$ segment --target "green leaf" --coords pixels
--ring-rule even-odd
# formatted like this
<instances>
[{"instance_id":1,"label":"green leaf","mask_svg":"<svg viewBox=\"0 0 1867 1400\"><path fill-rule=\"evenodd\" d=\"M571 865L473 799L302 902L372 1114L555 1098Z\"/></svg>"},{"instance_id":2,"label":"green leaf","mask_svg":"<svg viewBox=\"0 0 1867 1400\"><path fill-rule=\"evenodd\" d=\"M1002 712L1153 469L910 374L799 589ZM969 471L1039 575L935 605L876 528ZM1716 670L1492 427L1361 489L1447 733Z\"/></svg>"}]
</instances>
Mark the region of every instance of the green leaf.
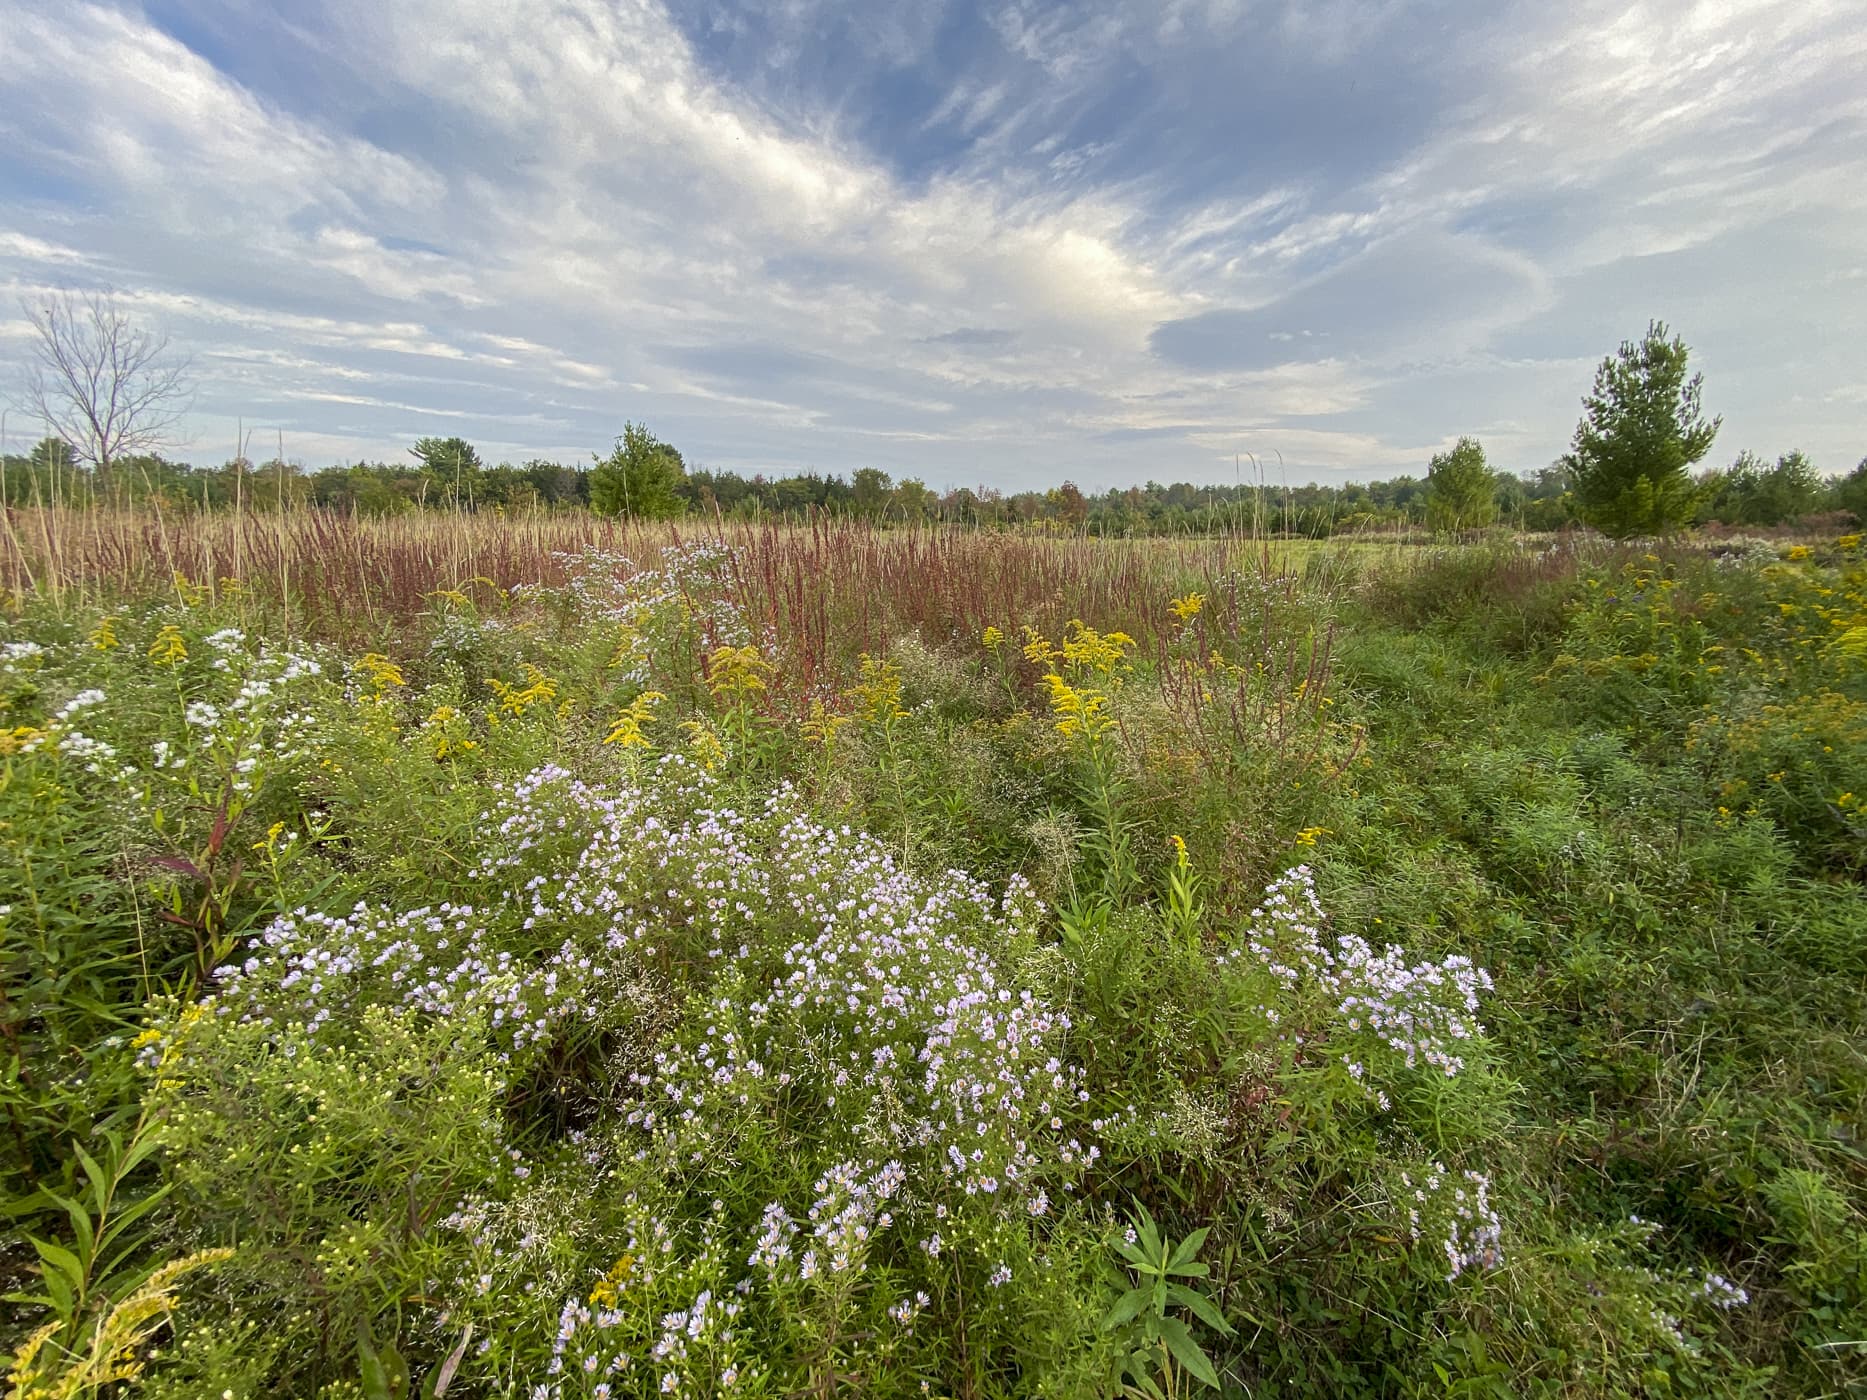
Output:
<instances>
[{"instance_id":1,"label":"green leaf","mask_svg":"<svg viewBox=\"0 0 1867 1400\"><path fill-rule=\"evenodd\" d=\"M71 1221L81 1256L91 1256L95 1250L95 1239L90 1215L81 1203L69 1197L63 1196L48 1190L46 1194L65 1209Z\"/></svg>"},{"instance_id":2,"label":"green leaf","mask_svg":"<svg viewBox=\"0 0 1867 1400\"><path fill-rule=\"evenodd\" d=\"M68 1321L73 1317L75 1300L72 1285L63 1274L49 1269L42 1271L41 1277L48 1296L46 1302L61 1319Z\"/></svg>"},{"instance_id":3,"label":"green leaf","mask_svg":"<svg viewBox=\"0 0 1867 1400\"><path fill-rule=\"evenodd\" d=\"M1173 1257L1167 1261L1167 1266L1170 1270L1175 1264L1183 1264L1199 1252L1200 1246L1206 1243L1206 1236L1212 1233L1212 1227L1208 1225L1201 1227L1174 1246Z\"/></svg>"},{"instance_id":4,"label":"green leaf","mask_svg":"<svg viewBox=\"0 0 1867 1400\"><path fill-rule=\"evenodd\" d=\"M380 1355L368 1335L366 1323L358 1327L357 1346L361 1385L366 1400L393 1400L389 1374Z\"/></svg>"},{"instance_id":5,"label":"green leaf","mask_svg":"<svg viewBox=\"0 0 1867 1400\"><path fill-rule=\"evenodd\" d=\"M74 1287L82 1287L85 1274L83 1266L77 1257L62 1246L28 1236L29 1241L38 1253L43 1265L42 1271L50 1282L51 1271L55 1269L67 1278Z\"/></svg>"},{"instance_id":6,"label":"green leaf","mask_svg":"<svg viewBox=\"0 0 1867 1400\"><path fill-rule=\"evenodd\" d=\"M1220 1382L1210 1360L1192 1336L1185 1323L1175 1318L1166 1318L1160 1324L1160 1335L1173 1356L1189 1374L1211 1388L1219 1389Z\"/></svg>"},{"instance_id":7,"label":"green leaf","mask_svg":"<svg viewBox=\"0 0 1867 1400\"><path fill-rule=\"evenodd\" d=\"M1150 1275L1158 1272L1159 1264L1158 1257L1149 1257L1138 1244L1131 1245L1124 1239L1118 1238L1114 1244L1115 1250L1137 1268Z\"/></svg>"},{"instance_id":8,"label":"green leaf","mask_svg":"<svg viewBox=\"0 0 1867 1400\"><path fill-rule=\"evenodd\" d=\"M118 1238L125 1229L150 1211L168 1195L175 1184L171 1182L163 1185L152 1192L130 1203L113 1216L99 1237L101 1248Z\"/></svg>"},{"instance_id":9,"label":"green leaf","mask_svg":"<svg viewBox=\"0 0 1867 1400\"><path fill-rule=\"evenodd\" d=\"M1157 1227L1150 1214L1143 1207L1139 1212L1136 1224L1139 1245L1151 1259L1159 1259L1165 1252Z\"/></svg>"},{"instance_id":10,"label":"green leaf","mask_svg":"<svg viewBox=\"0 0 1867 1400\"><path fill-rule=\"evenodd\" d=\"M1211 1299L1193 1289L1174 1283L1169 1289L1170 1298L1175 1303L1186 1308L1223 1335L1231 1335L1234 1330L1225 1319Z\"/></svg>"},{"instance_id":11,"label":"green leaf","mask_svg":"<svg viewBox=\"0 0 1867 1400\"><path fill-rule=\"evenodd\" d=\"M410 1372L406 1361L392 1342L384 1342L379 1349L380 1360L384 1371L391 1400L401 1400L409 1394Z\"/></svg>"},{"instance_id":12,"label":"green leaf","mask_svg":"<svg viewBox=\"0 0 1867 1400\"><path fill-rule=\"evenodd\" d=\"M120 1163L118 1169L119 1178L125 1177L161 1146L161 1137L153 1132L138 1137L132 1144Z\"/></svg>"},{"instance_id":13,"label":"green leaf","mask_svg":"<svg viewBox=\"0 0 1867 1400\"><path fill-rule=\"evenodd\" d=\"M112 1192L112 1183L108 1175L82 1145L73 1143L74 1154L82 1166L93 1187L93 1203L100 1214L107 1208Z\"/></svg>"},{"instance_id":14,"label":"green leaf","mask_svg":"<svg viewBox=\"0 0 1867 1400\"><path fill-rule=\"evenodd\" d=\"M1147 1305L1151 1290L1145 1287L1129 1289L1109 1311L1102 1324L1105 1329L1111 1329L1133 1320Z\"/></svg>"}]
</instances>

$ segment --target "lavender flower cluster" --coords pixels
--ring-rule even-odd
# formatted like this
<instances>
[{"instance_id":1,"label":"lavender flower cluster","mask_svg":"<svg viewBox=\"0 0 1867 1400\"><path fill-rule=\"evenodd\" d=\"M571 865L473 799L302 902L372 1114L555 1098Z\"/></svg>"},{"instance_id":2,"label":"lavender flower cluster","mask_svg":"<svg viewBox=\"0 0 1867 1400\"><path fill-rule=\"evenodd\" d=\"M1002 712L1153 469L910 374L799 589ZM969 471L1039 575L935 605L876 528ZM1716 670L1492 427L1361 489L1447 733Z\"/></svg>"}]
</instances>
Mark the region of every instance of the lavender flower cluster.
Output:
<instances>
[{"instance_id":1,"label":"lavender flower cluster","mask_svg":"<svg viewBox=\"0 0 1867 1400\"><path fill-rule=\"evenodd\" d=\"M300 908L252 939L245 962L221 970L220 1003L230 1015L321 1032L377 1002L483 1025L496 1055L508 1061L557 1038L570 1023L611 1015L647 975L690 991L681 1023L627 1081L617 1129L599 1148L689 1174L727 1161L739 1138L795 1124L798 1148L821 1176L796 1269L834 1273L856 1267L868 1242L893 1226L901 1200L938 1221L968 1209L1010 1222L1043 1215L1101 1155L1078 1122L1089 1092L1066 1052L1069 1017L1009 975L1007 954L1034 941L1042 907L1020 879L999 895L963 872L908 873L875 838L812 821L795 791L783 787L750 813L720 803L725 791L702 768L666 755L615 787L598 787L555 767L540 768L499 793L484 812L470 874L492 887L485 902L399 911L362 904L342 916ZM761 1238L738 1248L772 1269L788 1257L795 1225L776 1203Z\"/></svg>"},{"instance_id":2,"label":"lavender flower cluster","mask_svg":"<svg viewBox=\"0 0 1867 1400\"><path fill-rule=\"evenodd\" d=\"M615 626L625 639L617 660L624 679L647 686L651 654L675 632L700 637L707 647L744 645L752 641L751 630L729 587L737 560L733 548L719 541L689 541L662 547L658 567L639 568L625 555L588 545L577 554L561 553L555 556L565 569L570 602L581 619Z\"/></svg>"},{"instance_id":3,"label":"lavender flower cluster","mask_svg":"<svg viewBox=\"0 0 1867 1400\"><path fill-rule=\"evenodd\" d=\"M1417 1242L1430 1232L1436 1236L1449 1266L1448 1281L1454 1280L1469 1268L1495 1268L1503 1259L1501 1220L1490 1198L1490 1179L1482 1173L1468 1170L1455 1174L1436 1161L1418 1177L1404 1171L1400 1178L1404 1191L1410 1235Z\"/></svg>"},{"instance_id":4,"label":"lavender flower cluster","mask_svg":"<svg viewBox=\"0 0 1867 1400\"><path fill-rule=\"evenodd\" d=\"M269 1026L300 1025L315 1035L367 1005L391 1004L450 1019L483 1018L498 1058L509 1061L517 1051L552 1040L564 1022L597 1014L607 969L569 942L537 964L491 946L481 913L472 906L445 904L402 912L359 903L347 916L302 909L278 918L250 942L246 960L217 969L219 1011Z\"/></svg>"},{"instance_id":5,"label":"lavender flower cluster","mask_svg":"<svg viewBox=\"0 0 1867 1400\"><path fill-rule=\"evenodd\" d=\"M1409 962L1403 948L1390 944L1380 951L1358 935L1324 936L1325 916L1309 866L1297 866L1270 884L1259 907L1252 910L1243 948L1222 956L1233 963L1249 956L1293 996L1317 995L1328 1005L1338 1031L1369 1035L1410 1069L1427 1064L1451 1078L1466 1066L1462 1047L1484 1032L1477 1017L1480 994L1493 989L1491 976L1464 956L1452 955L1439 962ZM1349 1061L1350 1073L1360 1080L1364 1071L1359 1062ZM1285 1013L1274 1006L1267 1010L1273 1022L1281 1022Z\"/></svg>"}]
</instances>

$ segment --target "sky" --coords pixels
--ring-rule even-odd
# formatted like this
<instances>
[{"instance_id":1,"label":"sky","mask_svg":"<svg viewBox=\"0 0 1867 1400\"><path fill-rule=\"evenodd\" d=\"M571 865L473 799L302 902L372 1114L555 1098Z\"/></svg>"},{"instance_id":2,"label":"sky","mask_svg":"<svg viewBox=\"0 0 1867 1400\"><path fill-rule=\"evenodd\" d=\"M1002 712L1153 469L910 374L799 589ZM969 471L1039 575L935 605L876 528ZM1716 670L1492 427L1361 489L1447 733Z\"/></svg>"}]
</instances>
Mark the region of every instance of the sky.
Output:
<instances>
[{"instance_id":1,"label":"sky","mask_svg":"<svg viewBox=\"0 0 1867 1400\"><path fill-rule=\"evenodd\" d=\"M196 392L173 455L205 464L246 452L308 463L401 458L420 435L468 437L486 460L586 460L636 420L709 469L775 473L874 466L942 488L1250 479L1333 482L1423 473L1432 453L1471 433L1501 469L1536 470L1564 451L1599 359L1658 317L1686 338L1723 429L1709 460L1803 449L1823 471L1846 471L1867 452L1867 11L1863 0L1727 0L1695 4L1584 0L1135 0L1131 3L550 0L0 0L0 391L15 401L32 340L21 306L55 288L104 287L191 357ZM15 406L6 430L15 448L39 436Z\"/></svg>"}]
</instances>

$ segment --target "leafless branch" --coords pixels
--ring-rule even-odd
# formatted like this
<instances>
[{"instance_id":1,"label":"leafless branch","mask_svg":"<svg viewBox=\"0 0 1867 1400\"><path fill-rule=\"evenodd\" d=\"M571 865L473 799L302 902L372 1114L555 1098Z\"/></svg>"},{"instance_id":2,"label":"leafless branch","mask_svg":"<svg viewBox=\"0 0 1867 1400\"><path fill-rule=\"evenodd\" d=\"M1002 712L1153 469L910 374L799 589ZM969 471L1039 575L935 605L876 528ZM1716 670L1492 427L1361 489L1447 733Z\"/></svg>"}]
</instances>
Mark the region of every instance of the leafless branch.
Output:
<instances>
[{"instance_id":1,"label":"leafless branch","mask_svg":"<svg viewBox=\"0 0 1867 1400\"><path fill-rule=\"evenodd\" d=\"M168 336L143 329L119 306L113 291L61 291L23 307L37 334L26 385L27 405L71 448L76 461L94 465L101 480L108 478L112 463L124 456L155 451L168 442L169 431L188 408L191 398L188 361L172 352Z\"/></svg>"}]
</instances>

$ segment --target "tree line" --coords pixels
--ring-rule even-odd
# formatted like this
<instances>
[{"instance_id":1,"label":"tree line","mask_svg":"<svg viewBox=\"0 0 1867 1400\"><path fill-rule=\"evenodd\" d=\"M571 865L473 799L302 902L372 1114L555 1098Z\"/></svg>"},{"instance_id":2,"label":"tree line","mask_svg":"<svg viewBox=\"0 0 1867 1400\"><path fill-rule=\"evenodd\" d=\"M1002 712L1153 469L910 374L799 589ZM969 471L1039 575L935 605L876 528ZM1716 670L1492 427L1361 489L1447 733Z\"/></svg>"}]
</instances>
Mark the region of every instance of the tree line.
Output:
<instances>
[{"instance_id":1,"label":"tree line","mask_svg":"<svg viewBox=\"0 0 1867 1400\"><path fill-rule=\"evenodd\" d=\"M1086 493L1070 480L1048 490L930 489L923 480L865 466L850 473L747 474L690 467L680 450L633 421L590 462L485 462L473 444L459 437L418 439L405 461L349 463L313 470L286 461L252 462L240 456L206 468L165 457L159 447L184 408L189 381L166 341L139 328L108 293L63 294L26 308L36 334L25 399L34 416L52 430L27 455L0 454L0 503L149 504L217 509L313 507L372 515L436 508L463 512L570 508L653 520L691 514L794 522L827 514L900 525L943 523L1118 535L1251 531L1315 537L1414 526L1455 534L1503 524L1534 532L1587 524L1616 537L1659 534L1698 523L1773 526L1833 511L1867 521L1867 458L1842 479L1827 479L1797 450L1770 462L1746 450L1726 467L1692 471L1708 454L1722 425L1702 407L1703 376L1688 372L1689 348L1660 321L1601 361L1569 451L1549 466L1520 476L1493 470L1478 439L1467 436L1429 460L1425 474L1342 486L1158 483Z\"/></svg>"},{"instance_id":2,"label":"tree line","mask_svg":"<svg viewBox=\"0 0 1867 1400\"><path fill-rule=\"evenodd\" d=\"M1067 481L1052 489L1005 492L984 487L935 491L914 477L896 481L882 468L861 468L850 476L809 472L781 476L686 468L676 449L657 441L653 468L612 467L614 456L582 465L536 459L487 465L463 438L421 439L410 462L360 462L310 470L290 462L235 459L200 467L150 453L121 458L112 488L100 491L95 470L77 464L58 438L0 459L0 498L10 505L164 504L176 508L273 511L284 505L378 516L428 509L469 511L576 510L651 518L691 516L801 523L814 515L864 519L882 525L952 524L1110 535L1242 532L1316 537L1409 527L1457 533L1502 525L1537 532L1589 524L1572 478L1559 464L1520 476L1492 470L1472 437L1431 459L1426 474L1342 485L1147 483L1088 494ZM1751 452L1690 478L1692 500L1679 504L1678 525L1774 526L1835 512L1867 521L1867 459L1844 478L1823 477L1800 451L1768 461Z\"/></svg>"}]
</instances>

